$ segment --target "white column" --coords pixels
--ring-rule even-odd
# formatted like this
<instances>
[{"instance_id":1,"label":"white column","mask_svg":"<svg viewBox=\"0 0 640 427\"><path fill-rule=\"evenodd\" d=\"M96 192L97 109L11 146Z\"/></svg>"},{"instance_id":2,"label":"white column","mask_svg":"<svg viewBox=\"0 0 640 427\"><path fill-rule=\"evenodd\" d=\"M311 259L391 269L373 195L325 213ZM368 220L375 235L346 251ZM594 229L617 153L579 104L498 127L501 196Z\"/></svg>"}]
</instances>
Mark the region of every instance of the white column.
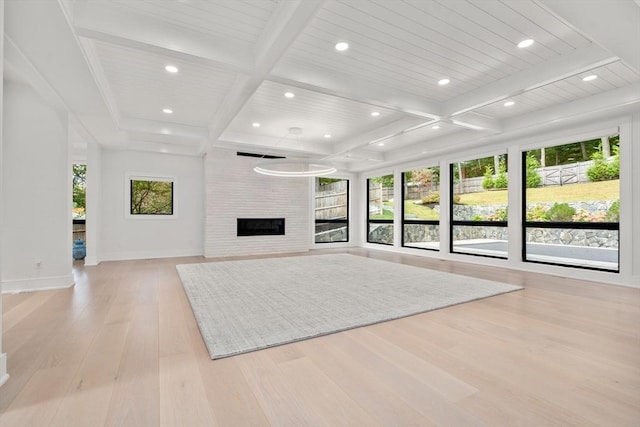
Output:
<instances>
[{"instance_id":1,"label":"white column","mask_svg":"<svg viewBox=\"0 0 640 427\"><path fill-rule=\"evenodd\" d=\"M100 262L99 255L100 236L99 232L100 228L101 172L101 150L99 145L93 141L87 143L87 165L86 188L86 246L87 250L84 264L89 266L96 265Z\"/></svg>"},{"instance_id":2,"label":"white column","mask_svg":"<svg viewBox=\"0 0 640 427\"><path fill-rule=\"evenodd\" d=\"M450 171L449 160L444 159L439 162L440 172L440 216L439 229L440 251L440 256L446 258L450 252L450 244L452 237L450 234L450 202L451 198L450 194L451 188Z\"/></svg>"},{"instance_id":3,"label":"white column","mask_svg":"<svg viewBox=\"0 0 640 427\"><path fill-rule=\"evenodd\" d=\"M0 279L0 386L5 383L8 378L6 355L3 351L2 342L2 333L3 329L2 324L2 300L1 296L2 292L2 282ZM3 153L3 120L3 84L0 84L0 166L2 165L4 160ZM0 82L3 82L4 37L0 37ZM0 0L0 34L4 34L4 0ZM0 206L4 203L2 175L0 172ZM0 277L2 277L2 263L3 259L0 245ZM2 209L0 209L0 224L2 224Z\"/></svg>"},{"instance_id":4,"label":"white column","mask_svg":"<svg viewBox=\"0 0 640 427\"><path fill-rule=\"evenodd\" d=\"M521 200L522 194L521 180L523 176L522 159L519 146L510 146L507 151L508 157L508 219L508 262L513 265L519 264L522 260L521 252L523 243L522 240L522 209Z\"/></svg>"}]
</instances>

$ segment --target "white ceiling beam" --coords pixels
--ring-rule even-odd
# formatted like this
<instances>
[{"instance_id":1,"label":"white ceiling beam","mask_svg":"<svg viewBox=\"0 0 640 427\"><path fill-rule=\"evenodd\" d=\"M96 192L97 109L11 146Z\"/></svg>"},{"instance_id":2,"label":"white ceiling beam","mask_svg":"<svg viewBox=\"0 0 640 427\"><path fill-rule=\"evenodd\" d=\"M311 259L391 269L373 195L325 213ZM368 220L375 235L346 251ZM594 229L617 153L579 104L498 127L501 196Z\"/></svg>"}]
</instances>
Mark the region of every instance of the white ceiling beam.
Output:
<instances>
[{"instance_id":1,"label":"white ceiling beam","mask_svg":"<svg viewBox=\"0 0 640 427\"><path fill-rule=\"evenodd\" d=\"M228 147L228 143L233 143L235 148L242 150L242 147L247 144L254 147L259 147L263 152L267 150L269 154L286 152L291 153L304 153L312 155L328 156L334 153L331 145L326 143L316 143L308 141L300 141L293 137L287 138L277 137L239 132L225 132L223 141L225 147ZM214 143L214 146L219 146L219 140Z\"/></svg>"},{"instance_id":2,"label":"white ceiling beam","mask_svg":"<svg viewBox=\"0 0 640 427\"><path fill-rule=\"evenodd\" d=\"M358 148L365 147L376 142L392 138L410 129L423 124L426 126L434 121L425 121L421 118L409 116L404 117L360 135L343 142L335 143L333 147L333 154L339 154L349 152Z\"/></svg>"},{"instance_id":3,"label":"white ceiling beam","mask_svg":"<svg viewBox=\"0 0 640 427\"><path fill-rule=\"evenodd\" d=\"M594 44L557 58L537 65L484 86L459 96L445 103L444 110L444 117L455 116L523 93L614 62L620 59L602 48Z\"/></svg>"},{"instance_id":4,"label":"white ceiling beam","mask_svg":"<svg viewBox=\"0 0 640 427\"><path fill-rule=\"evenodd\" d=\"M200 140L206 138L207 134L206 128L186 125L175 123L150 120L127 117L120 118L120 124L119 128L126 131L147 134L164 135L179 138L187 138Z\"/></svg>"},{"instance_id":5,"label":"white ceiling beam","mask_svg":"<svg viewBox=\"0 0 640 427\"><path fill-rule=\"evenodd\" d=\"M503 131L501 121L495 118L474 112L468 112L455 116L453 119L444 120L456 126L473 130L484 130L499 133Z\"/></svg>"},{"instance_id":6,"label":"white ceiling beam","mask_svg":"<svg viewBox=\"0 0 640 427\"><path fill-rule=\"evenodd\" d=\"M214 141L218 139L234 118L240 111L293 42L305 28L324 0L296 0L292 1L281 2L261 37L262 40L268 40L270 44L262 43L256 47L260 50L256 51L254 72L248 76L238 76L222 102L209 127L209 138ZM206 150L206 146L202 146L202 153Z\"/></svg>"},{"instance_id":7,"label":"white ceiling beam","mask_svg":"<svg viewBox=\"0 0 640 427\"><path fill-rule=\"evenodd\" d=\"M343 98L380 107L404 112L413 115L429 119L438 119L441 115L442 107L440 103L420 96L384 86L371 83L363 79L354 79L351 75L324 68L317 67L313 68L288 61L286 65L279 65L275 71L266 79L279 83L302 88L325 94Z\"/></svg>"},{"instance_id":8,"label":"white ceiling beam","mask_svg":"<svg viewBox=\"0 0 640 427\"><path fill-rule=\"evenodd\" d=\"M640 49L638 45L640 41L640 2L629 0L587 1L581 0L537 0L543 7L575 29L604 48L610 51L631 67L640 73Z\"/></svg>"},{"instance_id":9,"label":"white ceiling beam","mask_svg":"<svg viewBox=\"0 0 640 427\"><path fill-rule=\"evenodd\" d=\"M156 20L145 15L129 12L102 2L79 1L74 10L73 23L76 33L81 36L135 49L146 51L193 62L200 62L237 72L250 73L253 69L252 46L217 37Z\"/></svg>"},{"instance_id":10,"label":"white ceiling beam","mask_svg":"<svg viewBox=\"0 0 640 427\"><path fill-rule=\"evenodd\" d=\"M115 125L119 127L120 118L121 116L116 101L101 64L95 51L93 41L88 39L79 39L79 42L88 64L89 69L93 76L103 100Z\"/></svg>"}]
</instances>

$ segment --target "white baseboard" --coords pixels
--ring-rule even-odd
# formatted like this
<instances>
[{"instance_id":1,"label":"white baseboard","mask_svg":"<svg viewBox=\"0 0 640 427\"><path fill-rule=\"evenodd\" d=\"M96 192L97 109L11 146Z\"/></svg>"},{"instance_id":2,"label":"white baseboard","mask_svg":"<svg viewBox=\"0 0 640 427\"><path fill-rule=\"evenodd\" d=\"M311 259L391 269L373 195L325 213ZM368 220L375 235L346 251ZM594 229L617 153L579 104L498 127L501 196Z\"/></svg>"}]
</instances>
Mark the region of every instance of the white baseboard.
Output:
<instances>
[{"instance_id":1,"label":"white baseboard","mask_svg":"<svg viewBox=\"0 0 640 427\"><path fill-rule=\"evenodd\" d=\"M9 293L26 292L55 289L68 288L74 285L74 278L72 274L67 275L46 277L40 277L24 279L2 281L2 293Z\"/></svg>"},{"instance_id":2,"label":"white baseboard","mask_svg":"<svg viewBox=\"0 0 640 427\"><path fill-rule=\"evenodd\" d=\"M2 353L1 355L0 353L0 388L9 378L9 376L7 372L7 362L6 353Z\"/></svg>"},{"instance_id":3,"label":"white baseboard","mask_svg":"<svg viewBox=\"0 0 640 427\"><path fill-rule=\"evenodd\" d=\"M87 266L97 266L100 262L97 257L95 257L87 256L86 258L85 256L84 265Z\"/></svg>"},{"instance_id":4,"label":"white baseboard","mask_svg":"<svg viewBox=\"0 0 640 427\"><path fill-rule=\"evenodd\" d=\"M144 259L169 258L195 256L203 256L203 249L185 249L183 250L148 251L134 252L110 253L101 255L99 260L94 260L98 262L109 261L137 260ZM89 261L94 261L93 259Z\"/></svg>"}]
</instances>

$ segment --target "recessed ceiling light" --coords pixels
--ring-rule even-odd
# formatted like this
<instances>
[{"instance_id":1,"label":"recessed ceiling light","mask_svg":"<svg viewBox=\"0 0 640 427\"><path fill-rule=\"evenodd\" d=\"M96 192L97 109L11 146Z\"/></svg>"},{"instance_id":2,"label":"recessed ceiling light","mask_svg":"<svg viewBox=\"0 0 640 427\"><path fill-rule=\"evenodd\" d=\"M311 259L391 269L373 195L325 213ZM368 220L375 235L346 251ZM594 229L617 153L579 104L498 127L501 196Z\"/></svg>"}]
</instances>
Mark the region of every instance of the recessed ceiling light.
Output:
<instances>
[{"instance_id":1,"label":"recessed ceiling light","mask_svg":"<svg viewBox=\"0 0 640 427\"><path fill-rule=\"evenodd\" d=\"M171 65L168 65L164 67L167 72L173 73L177 73L178 72L178 68L175 66Z\"/></svg>"},{"instance_id":2,"label":"recessed ceiling light","mask_svg":"<svg viewBox=\"0 0 640 427\"><path fill-rule=\"evenodd\" d=\"M594 80L598 78L598 76L594 74L586 76L582 79L582 80L586 82Z\"/></svg>"},{"instance_id":3,"label":"recessed ceiling light","mask_svg":"<svg viewBox=\"0 0 640 427\"><path fill-rule=\"evenodd\" d=\"M376 117L377 117L381 114L377 111L373 111L375 112L371 112L371 116Z\"/></svg>"},{"instance_id":4,"label":"recessed ceiling light","mask_svg":"<svg viewBox=\"0 0 640 427\"><path fill-rule=\"evenodd\" d=\"M169 114L173 114L173 110L168 108L164 108L162 111L164 112L162 113Z\"/></svg>"},{"instance_id":5,"label":"recessed ceiling light","mask_svg":"<svg viewBox=\"0 0 640 427\"><path fill-rule=\"evenodd\" d=\"M295 94L291 92L287 92L283 95L287 98L294 98L295 96Z\"/></svg>"},{"instance_id":6,"label":"recessed ceiling light","mask_svg":"<svg viewBox=\"0 0 640 427\"><path fill-rule=\"evenodd\" d=\"M324 133L324 138L328 139L331 138L331 134L327 133L325 135Z\"/></svg>"},{"instance_id":7,"label":"recessed ceiling light","mask_svg":"<svg viewBox=\"0 0 640 427\"><path fill-rule=\"evenodd\" d=\"M337 44L336 42L335 49L338 51L345 51L349 49L349 44L345 42L338 42Z\"/></svg>"},{"instance_id":8,"label":"recessed ceiling light","mask_svg":"<svg viewBox=\"0 0 640 427\"><path fill-rule=\"evenodd\" d=\"M534 40L532 39L525 39L518 43L518 48L525 48L531 46L534 42Z\"/></svg>"},{"instance_id":9,"label":"recessed ceiling light","mask_svg":"<svg viewBox=\"0 0 640 427\"><path fill-rule=\"evenodd\" d=\"M380 142L376 145L380 146L384 146L385 145L384 142Z\"/></svg>"},{"instance_id":10,"label":"recessed ceiling light","mask_svg":"<svg viewBox=\"0 0 640 427\"><path fill-rule=\"evenodd\" d=\"M258 128L262 125L259 124L261 123L256 122L252 123L252 126L256 128Z\"/></svg>"},{"instance_id":11,"label":"recessed ceiling light","mask_svg":"<svg viewBox=\"0 0 640 427\"><path fill-rule=\"evenodd\" d=\"M438 81L439 86L440 85L446 85L450 83L450 79L446 78L444 78Z\"/></svg>"},{"instance_id":12,"label":"recessed ceiling light","mask_svg":"<svg viewBox=\"0 0 640 427\"><path fill-rule=\"evenodd\" d=\"M508 101L504 103L505 108L506 107L510 107L514 105L516 103L513 101Z\"/></svg>"},{"instance_id":13,"label":"recessed ceiling light","mask_svg":"<svg viewBox=\"0 0 640 427\"><path fill-rule=\"evenodd\" d=\"M440 128L440 127L439 125L435 125L431 127L433 128L432 129L436 130Z\"/></svg>"}]
</instances>

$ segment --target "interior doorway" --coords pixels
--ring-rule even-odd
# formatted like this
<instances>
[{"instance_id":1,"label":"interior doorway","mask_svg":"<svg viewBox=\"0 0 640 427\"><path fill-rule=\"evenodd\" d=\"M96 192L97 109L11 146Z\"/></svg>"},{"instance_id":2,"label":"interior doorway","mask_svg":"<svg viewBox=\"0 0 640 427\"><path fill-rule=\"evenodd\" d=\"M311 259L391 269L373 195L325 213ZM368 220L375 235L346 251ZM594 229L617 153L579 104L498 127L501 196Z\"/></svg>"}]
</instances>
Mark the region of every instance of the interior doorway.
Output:
<instances>
[{"instance_id":1,"label":"interior doorway","mask_svg":"<svg viewBox=\"0 0 640 427\"><path fill-rule=\"evenodd\" d=\"M79 261L85 260L86 252L86 179L87 165L77 163L73 165L72 175L73 173L73 195L72 218L73 223L72 230L72 256L74 260Z\"/></svg>"}]
</instances>

